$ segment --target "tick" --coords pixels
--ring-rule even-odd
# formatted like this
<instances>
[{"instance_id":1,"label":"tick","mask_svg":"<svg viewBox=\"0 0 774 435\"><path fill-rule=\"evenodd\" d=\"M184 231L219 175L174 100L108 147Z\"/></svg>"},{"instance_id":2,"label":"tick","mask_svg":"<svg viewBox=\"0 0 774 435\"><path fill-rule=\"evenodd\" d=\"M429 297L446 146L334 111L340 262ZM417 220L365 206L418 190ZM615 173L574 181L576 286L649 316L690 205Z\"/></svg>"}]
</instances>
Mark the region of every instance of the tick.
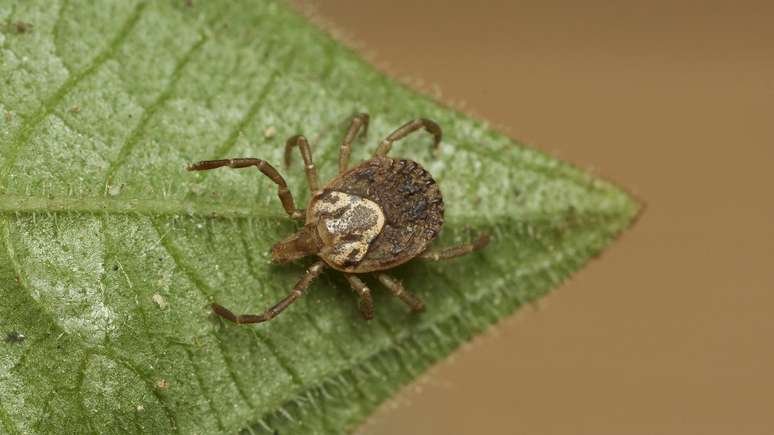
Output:
<instances>
[{"instance_id":1,"label":"tick","mask_svg":"<svg viewBox=\"0 0 774 435\"><path fill-rule=\"evenodd\" d=\"M352 143L361 131L365 137L370 122L367 113L354 116L340 146L339 174L324 186L320 186L309 143L303 135L293 136L286 141L284 161L286 167L290 164L293 148L298 147L304 162L307 181L312 194L306 210L298 209L284 179L274 167L265 161L257 158L239 158L203 161L187 166L190 171L208 170L223 167L240 168L255 167L277 185L279 200L290 218L304 222L304 226L294 234L274 244L271 250L273 263L286 263L307 256L318 257L286 297L261 314L236 314L215 302L211 306L217 315L239 324L251 324L271 320L303 295L312 281L328 268L342 272L359 298L359 310L366 320L373 318L374 309L371 291L359 276L369 273L413 311L422 311L425 305L418 297L405 290L401 282L384 272L413 259L436 261L457 257L485 247L489 241L488 235L481 235L475 242L434 250L429 247L443 226L444 206L442 194L435 180L422 166L412 160L387 157L392 144L412 133L423 129L433 135L435 148L440 145L442 130L435 122L425 119L411 120L397 129L380 142L373 158L348 170Z\"/></svg>"}]
</instances>

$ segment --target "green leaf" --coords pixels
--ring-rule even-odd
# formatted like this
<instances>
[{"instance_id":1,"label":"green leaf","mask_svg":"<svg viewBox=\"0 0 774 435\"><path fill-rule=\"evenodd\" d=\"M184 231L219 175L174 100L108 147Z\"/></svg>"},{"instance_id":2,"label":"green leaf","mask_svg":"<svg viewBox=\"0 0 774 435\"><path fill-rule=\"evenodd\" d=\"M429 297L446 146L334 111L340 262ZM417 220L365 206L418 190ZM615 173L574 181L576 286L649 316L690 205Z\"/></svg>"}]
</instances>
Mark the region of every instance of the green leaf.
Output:
<instances>
[{"instance_id":1,"label":"green leaf","mask_svg":"<svg viewBox=\"0 0 774 435\"><path fill-rule=\"evenodd\" d=\"M3 1L0 6L0 330L8 339L0 342L0 431L6 433L233 433L243 429L283 433L334 432L351 429L398 388L494 322L549 291L601 251L635 217L639 206L618 188L509 139L390 80L291 11L285 4L272 2L178 2ZM439 154L431 154L427 135L417 134L395 145L392 154L418 160L436 177L445 195L447 221L437 246L468 241L477 232L488 231L494 238L485 251L443 263L411 263L391 271L426 302L427 312L413 316L374 281L367 281L376 292L376 320L367 323L359 317L354 296L340 275L329 271L311 286L309 294L273 321L253 327L226 324L212 317L208 304L214 300L244 312L260 312L288 292L310 261L284 266L270 266L267 253L272 243L292 233L295 227L281 210L274 186L253 169L186 173L185 164L204 159L256 155L280 166L283 139L301 131L311 139L322 180L336 175L338 147L349 116L362 110L373 115L368 141L354 145L353 161L370 158L376 141L407 120L421 116L436 120L446 133ZM309 198L301 164L283 171L300 205Z\"/></svg>"}]
</instances>

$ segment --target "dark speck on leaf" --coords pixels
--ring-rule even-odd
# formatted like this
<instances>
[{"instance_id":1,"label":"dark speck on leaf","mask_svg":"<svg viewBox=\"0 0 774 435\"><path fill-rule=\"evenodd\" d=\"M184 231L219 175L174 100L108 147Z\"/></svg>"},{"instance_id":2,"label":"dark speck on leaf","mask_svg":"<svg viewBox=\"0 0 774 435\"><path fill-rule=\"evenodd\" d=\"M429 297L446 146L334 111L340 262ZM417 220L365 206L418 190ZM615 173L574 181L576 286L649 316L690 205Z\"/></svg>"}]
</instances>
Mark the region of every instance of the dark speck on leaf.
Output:
<instances>
[{"instance_id":1,"label":"dark speck on leaf","mask_svg":"<svg viewBox=\"0 0 774 435\"><path fill-rule=\"evenodd\" d=\"M5 338L5 342L10 343L22 343L26 338L26 336L16 331L12 331L7 334Z\"/></svg>"},{"instance_id":2,"label":"dark speck on leaf","mask_svg":"<svg viewBox=\"0 0 774 435\"><path fill-rule=\"evenodd\" d=\"M6 28L15 30L16 34L22 34L30 32L34 26L30 23L22 21L13 21L15 22L6 21Z\"/></svg>"}]
</instances>

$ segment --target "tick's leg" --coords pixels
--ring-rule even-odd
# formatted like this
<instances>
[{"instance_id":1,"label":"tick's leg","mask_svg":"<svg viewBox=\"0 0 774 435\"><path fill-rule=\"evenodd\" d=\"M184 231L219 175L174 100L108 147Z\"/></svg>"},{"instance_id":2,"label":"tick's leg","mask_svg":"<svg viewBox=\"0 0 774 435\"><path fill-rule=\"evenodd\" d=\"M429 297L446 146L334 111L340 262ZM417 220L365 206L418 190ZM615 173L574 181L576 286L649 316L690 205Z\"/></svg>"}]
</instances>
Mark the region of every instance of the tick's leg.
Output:
<instances>
[{"instance_id":1,"label":"tick's leg","mask_svg":"<svg viewBox=\"0 0 774 435\"><path fill-rule=\"evenodd\" d=\"M304 211L296 209L292 195L288 188L284 179L275 168L265 161L260 159L252 158L236 158L234 159L229 159L202 161L189 165L186 170L193 171L198 171L214 169L225 166L233 168L242 168L254 166L275 183L278 187L278 195L286 212L291 218L298 219L304 219Z\"/></svg>"},{"instance_id":2,"label":"tick's leg","mask_svg":"<svg viewBox=\"0 0 774 435\"><path fill-rule=\"evenodd\" d=\"M351 152L351 144L361 129L362 127L362 135L364 138L367 134L370 116L365 113L361 113L354 116L340 147L339 166L339 173L343 173L348 169L348 165Z\"/></svg>"},{"instance_id":3,"label":"tick's leg","mask_svg":"<svg viewBox=\"0 0 774 435\"><path fill-rule=\"evenodd\" d=\"M373 300L370 290L363 281L356 276L351 274L344 274L353 289L360 297L359 308L364 319L369 320L373 318L374 313Z\"/></svg>"},{"instance_id":4,"label":"tick's leg","mask_svg":"<svg viewBox=\"0 0 774 435\"><path fill-rule=\"evenodd\" d=\"M291 162L292 150L294 146L298 146L304 161L306 175L309 187L312 194L316 193L319 189L319 183L316 168L313 162L311 150L307 139L302 135L297 135L289 138L286 142L284 158L285 167L288 167Z\"/></svg>"},{"instance_id":5,"label":"tick's leg","mask_svg":"<svg viewBox=\"0 0 774 435\"><path fill-rule=\"evenodd\" d=\"M391 148L392 143L405 137L411 133L423 128L434 136L434 142L433 147L437 149L441 141L442 133L441 128L434 122L430 120L420 118L408 122L387 136L379 145L375 154L377 156L386 156Z\"/></svg>"},{"instance_id":6,"label":"tick's leg","mask_svg":"<svg viewBox=\"0 0 774 435\"><path fill-rule=\"evenodd\" d=\"M416 296L406 291L400 281L386 274L380 273L376 275L381 283L385 286L397 297L414 311L424 311L424 303Z\"/></svg>"},{"instance_id":7,"label":"tick's leg","mask_svg":"<svg viewBox=\"0 0 774 435\"><path fill-rule=\"evenodd\" d=\"M484 248L489 243L490 239L487 234L482 234L479 239L473 242L455 246L443 248L436 250L428 250L414 258L417 258L423 260L436 261L449 259L461 256Z\"/></svg>"},{"instance_id":8,"label":"tick's leg","mask_svg":"<svg viewBox=\"0 0 774 435\"><path fill-rule=\"evenodd\" d=\"M216 303L211 304L213 311L220 316L237 324L247 324L258 323L270 320L275 317L304 294L304 292L310 284L324 269L325 262L319 261L311 266L306 273L297 283L289 294L279 302L261 314L257 315L253 314L248 314L236 315L232 312L224 307Z\"/></svg>"}]
</instances>

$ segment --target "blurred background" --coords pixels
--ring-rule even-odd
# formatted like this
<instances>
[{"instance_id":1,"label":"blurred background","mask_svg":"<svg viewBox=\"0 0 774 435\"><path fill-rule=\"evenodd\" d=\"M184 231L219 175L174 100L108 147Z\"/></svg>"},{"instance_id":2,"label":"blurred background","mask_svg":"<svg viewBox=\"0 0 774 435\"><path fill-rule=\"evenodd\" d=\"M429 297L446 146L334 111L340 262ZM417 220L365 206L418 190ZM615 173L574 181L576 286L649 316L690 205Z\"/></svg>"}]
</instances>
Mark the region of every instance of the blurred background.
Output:
<instances>
[{"instance_id":1,"label":"blurred background","mask_svg":"<svg viewBox=\"0 0 774 435\"><path fill-rule=\"evenodd\" d=\"M364 434L767 434L774 433L774 166L774 2L663 1L633 2L599 1L392 1L309 0L299 3L385 71L492 124L504 133L624 186L648 204L642 219L601 257L535 307L525 308L436 367L382 409L358 431Z\"/></svg>"}]
</instances>

